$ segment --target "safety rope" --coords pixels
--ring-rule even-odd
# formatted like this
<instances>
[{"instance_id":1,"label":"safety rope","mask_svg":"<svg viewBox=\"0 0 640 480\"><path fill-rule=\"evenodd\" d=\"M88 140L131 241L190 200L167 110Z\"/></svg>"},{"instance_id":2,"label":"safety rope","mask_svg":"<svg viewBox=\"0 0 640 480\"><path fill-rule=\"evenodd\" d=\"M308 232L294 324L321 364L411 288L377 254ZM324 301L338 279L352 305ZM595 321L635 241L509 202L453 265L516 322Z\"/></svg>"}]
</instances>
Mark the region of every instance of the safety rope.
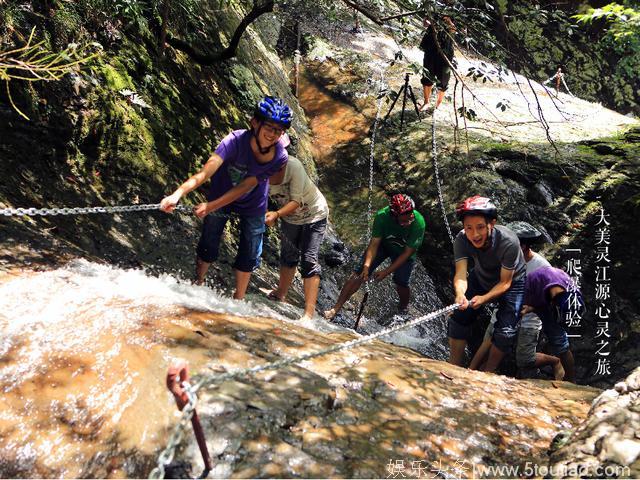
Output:
<instances>
[{"instance_id":1,"label":"safety rope","mask_svg":"<svg viewBox=\"0 0 640 480\"><path fill-rule=\"evenodd\" d=\"M432 157L433 163L439 203L445 226L451 243L453 244L454 240L448 220L446 213L441 187L437 157L436 127L436 110L434 110L432 116ZM434 85L434 89L437 99L437 87Z\"/></svg>"},{"instance_id":2,"label":"safety rope","mask_svg":"<svg viewBox=\"0 0 640 480\"><path fill-rule=\"evenodd\" d=\"M183 385L188 394L189 402L183 411L180 421L175 427L164 450L159 455L157 465L149 474L150 479L164 478L165 467L173 460L176 448L182 439L186 428L196 407L198 390L229 380L234 380L255 375L268 370L278 370L308 360L343 350L347 350L371 342L376 339L407 328L413 327L453 311L459 308L458 304L451 305L422 316L403 324L396 325L363 337L358 338L320 350L293 357L286 357L281 360L245 369L236 369L225 373L206 375L197 375L193 377L191 385Z\"/></svg>"}]
</instances>

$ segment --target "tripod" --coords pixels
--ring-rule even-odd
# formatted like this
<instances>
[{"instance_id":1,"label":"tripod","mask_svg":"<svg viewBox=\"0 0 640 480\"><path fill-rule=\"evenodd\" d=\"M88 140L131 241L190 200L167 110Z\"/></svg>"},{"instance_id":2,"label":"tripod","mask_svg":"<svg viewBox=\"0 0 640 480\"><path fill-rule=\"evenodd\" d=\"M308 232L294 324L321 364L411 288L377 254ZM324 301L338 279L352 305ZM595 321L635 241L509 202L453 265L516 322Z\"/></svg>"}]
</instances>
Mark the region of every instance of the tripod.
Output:
<instances>
[{"instance_id":1,"label":"tripod","mask_svg":"<svg viewBox=\"0 0 640 480\"><path fill-rule=\"evenodd\" d=\"M392 103L386 115L381 123L381 127L383 126L390 115L395 105L401 94L403 95L403 100L400 123L400 130L403 131L404 118L406 106L407 99L407 95L410 95L411 100L414 106L418 118L421 122L421 117L420 112L418 108L416 98L413 92L413 90L409 82L409 78L412 73L407 72L405 75L405 80L403 85L398 92L398 94Z\"/></svg>"}]
</instances>

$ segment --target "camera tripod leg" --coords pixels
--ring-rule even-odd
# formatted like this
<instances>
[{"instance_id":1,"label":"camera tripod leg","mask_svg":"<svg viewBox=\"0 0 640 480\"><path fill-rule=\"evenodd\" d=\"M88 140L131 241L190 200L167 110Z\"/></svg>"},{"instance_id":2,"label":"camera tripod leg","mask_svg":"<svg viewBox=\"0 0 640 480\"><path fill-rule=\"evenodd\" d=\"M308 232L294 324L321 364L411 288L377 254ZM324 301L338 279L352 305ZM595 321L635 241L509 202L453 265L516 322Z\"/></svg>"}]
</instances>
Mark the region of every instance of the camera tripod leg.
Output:
<instances>
[{"instance_id":1,"label":"camera tripod leg","mask_svg":"<svg viewBox=\"0 0 640 480\"><path fill-rule=\"evenodd\" d=\"M409 87L410 89L410 85L408 85L408 76L407 76L405 81L405 85L402 87L404 91L403 98L403 102L401 114L400 130L402 131L403 130L404 118L407 96L407 91Z\"/></svg>"},{"instance_id":2,"label":"camera tripod leg","mask_svg":"<svg viewBox=\"0 0 640 480\"><path fill-rule=\"evenodd\" d=\"M412 88L409 84L408 88L410 96L411 99L415 109L419 121L421 121L422 120L419 109L417 103L417 101Z\"/></svg>"},{"instance_id":3,"label":"camera tripod leg","mask_svg":"<svg viewBox=\"0 0 640 480\"><path fill-rule=\"evenodd\" d=\"M381 126L385 124L386 121L390 115L399 97L402 92L402 89L404 89L404 87L402 87L395 99L393 101L387 113L381 123Z\"/></svg>"}]
</instances>

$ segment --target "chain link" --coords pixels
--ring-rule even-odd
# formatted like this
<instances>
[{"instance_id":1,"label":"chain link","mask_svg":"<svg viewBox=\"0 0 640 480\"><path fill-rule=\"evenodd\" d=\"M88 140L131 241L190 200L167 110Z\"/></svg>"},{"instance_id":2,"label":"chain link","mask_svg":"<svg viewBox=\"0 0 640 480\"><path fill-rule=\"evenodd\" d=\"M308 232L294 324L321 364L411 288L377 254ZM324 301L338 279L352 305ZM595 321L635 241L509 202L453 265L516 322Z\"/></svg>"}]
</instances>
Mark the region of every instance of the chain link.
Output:
<instances>
[{"instance_id":1,"label":"chain link","mask_svg":"<svg viewBox=\"0 0 640 480\"><path fill-rule=\"evenodd\" d=\"M383 102L385 98L384 91L386 90L386 86L384 80L386 68L381 68L380 77L377 108L372 131L369 160L369 174L367 218L367 241L370 241L372 228L372 218L373 212L372 197L374 185L374 153L378 123ZM370 290L369 282L365 282L365 290L368 294Z\"/></svg>"},{"instance_id":2,"label":"chain link","mask_svg":"<svg viewBox=\"0 0 640 480\"><path fill-rule=\"evenodd\" d=\"M459 308L458 304L451 305L417 318L406 323L390 327L366 336L358 338L317 351L304 354L294 357L286 357L281 360L245 369L239 369L219 374L206 375L196 375L191 380L198 380L193 384L185 387L190 403L185 407L180 422L175 426L166 448L159 454L157 467L151 471L149 478L164 478L164 467L174 459L175 451L183 436L184 431L192 416L195 408L195 398L199 389L230 380L235 380L269 370L278 370L311 359L339 351L351 349L379 338L404 329L413 327L453 311Z\"/></svg>"},{"instance_id":3,"label":"chain link","mask_svg":"<svg viewBox=\"0 0 640 480\"><path fill-rule=\"evenodd\" d=\"M160 454L157 461L157 466L149 473L149 478L154 479L159 479L164 478L165 471L165 467L171 463L175 455L176 449L184 437L184 433L194 414L197 404L197 392L191 384L185 381L182 386L187 396L188 401L184 408L179 422L174 429L165 448Z\"/></svg>"},{"instance_id":4,"label":"chain link","mask_svg":"<svg viewBox=\"0 0 640 480\"><path fill-rule=\"evenodd\" d=\"M436 110L434 110L432 116L432 156L436 183L439 203L445 226L451 243L453 244L454 240L448 220L446 213L441 187L437 157L436 127ZM436 99L437 97L437 87L434 87Z\"/></svg>"},{"instance_id":5,"label":"chain link","mask_svg":"<svg viewBox=\"0 0 640 480\"><path fill-rule=\"evenodd\" d=\"M51 208L4 208L0 209L0 216L47 216L70 215L77 215L101 213L116 213L142 211L159 210L161 204L140 204L136 205L114 206L90 207L73 207ZM174 210L184 212L192 212L194 208L184 205L177 205ZM212 212L211 215L229 218L233 218L234 215L221 212Z\"/></svg>"}]
</instances>

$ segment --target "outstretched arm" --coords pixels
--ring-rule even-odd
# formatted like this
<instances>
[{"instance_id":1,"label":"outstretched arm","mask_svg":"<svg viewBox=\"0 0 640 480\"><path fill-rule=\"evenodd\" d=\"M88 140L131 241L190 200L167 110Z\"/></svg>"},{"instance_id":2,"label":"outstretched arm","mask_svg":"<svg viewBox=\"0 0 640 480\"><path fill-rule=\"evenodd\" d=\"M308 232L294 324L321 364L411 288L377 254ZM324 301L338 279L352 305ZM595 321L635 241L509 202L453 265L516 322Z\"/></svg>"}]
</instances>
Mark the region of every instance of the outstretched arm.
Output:
<instances>
[{"instance_id":1,"label":"outstretched arm","mask_svg":"<svg viewBox=\"0 0 640 480\"><path fill-rule=\"evenodd\" d=\"M227 205L233 202L252 189L258 184L258 179L255 177L248 177L218 198L207 203L202 203L196 206L194 210L197 216L201 218L205 217L206 215Z\"/></svg>"},{"instance_id":2,"label":"outstretched arm","mask_svg":"<svg viewBox=\"0 0 640 480\"><path fill-rule=\"evenodd\" d=\"M500 280L487 294L475 296L472 300L472 308L479 308L480 306L500 297L510 289L514 273L514 270L509 270L501 267L500 274Z\"/></svg>"},{"instance_id":3,"label":"outstretched arm","mask_svg":"<svg viewBox=\"0 0 640 480\"><path fill-rule=\"evenodd\" d=\"M454 284L455 302L460 305L460 310L465 310L470 305L465 295L468 285L467 274L468 262L466 258L458 260L455 264L455 272L453 284Z\"/></svg>"},{"instance_id":4,"label":"outstretched arm","mask_svg":"<svg viewBox=\"0 0 640 480\"><path fill-rule=\"evenodd\" d=\"M279 209L275 211L268 211L265 217L265 222L267 226L273 226L278 218L285 217L292 214L299 208L300 204L296 201L292 200Z\"/></svg>"},{"instance_id":5,"label":"outstretched arm","mask_svg":"<svg viewBox=\"0 0 640 480\"><path fill-rule=\"evenodd\" d=\"M218 155L213 153L207 162L198 173L192 176L170 195L166 197L160 202L160 210L170 213L174 210L176 206L182 197L194 190L211 177L213 176L223 163L223 159Z\"/></svg>"},{"instance_id":6,"label":"outstretched arm","mask_svg":"<svg viewBox=\"0 0 640 480\"><path fill-rule=\"evenodd\" d=\"M378 251L382 238L380 237L372 237L365 253L365 257L362 271L361 275L366 282L369 276L369 270L372 263Z\"/></svg>"},{"instance_id":7,"label":"outstretched arm","mask_svg":"<svg viewBox=\"0 0 640 480\"><path fill-rule=\"evenodd\" d=\"M374 276L375 280L381 280L401 267L411 256L416 250L416 249L409 247L405 247L404 251L400 254L390 266L383 270L375 273Z\"/></svg>"}]
</instances>

